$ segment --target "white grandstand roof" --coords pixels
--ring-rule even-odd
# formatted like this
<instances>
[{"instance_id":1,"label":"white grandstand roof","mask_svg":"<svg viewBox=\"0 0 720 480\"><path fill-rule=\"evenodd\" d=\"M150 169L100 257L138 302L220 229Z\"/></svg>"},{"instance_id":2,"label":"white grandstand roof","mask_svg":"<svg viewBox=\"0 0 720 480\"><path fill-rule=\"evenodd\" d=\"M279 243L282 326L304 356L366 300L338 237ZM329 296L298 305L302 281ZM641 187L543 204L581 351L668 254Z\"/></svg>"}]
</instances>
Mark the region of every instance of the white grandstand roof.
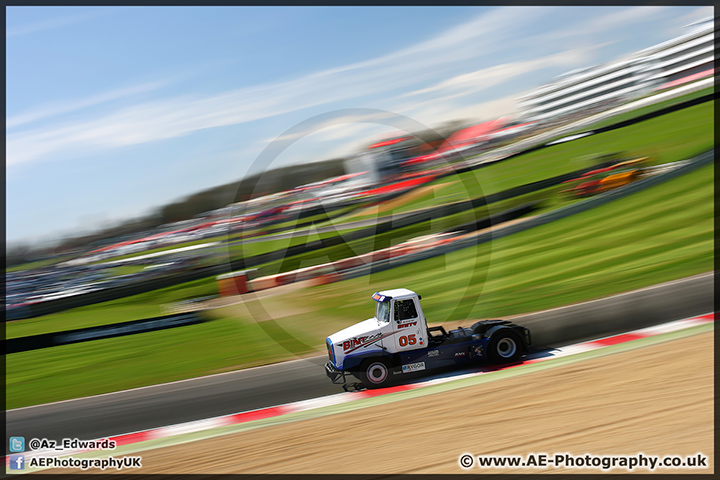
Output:
<instances>
[{"instance_id":1,"label":"white grandstand roof","mask_svg":"<svg viewBox=\"0 0 720 480\"><path fill-rule=\"evenodd\" d=\"M627 67L640 57L637 53L633 53L608 62L581 69L575 70L559 76L555 81L538 88L526 97L534 97L544 95L556 90L567 88L569 85L604 75L604 74Z\"/></svg>"},{"instance_id":2,"label":"white grandstand roof","mask_svg":"<svg viewBox=\"0 0 720 480\"><path fill-rule=\"evenodd\" d=\"M685 42L699 36L714 30L714 22L697 22L697 27L691 31L666 41L656 45L649 47L638 52L639 55L649 55L666 49Z\"/></svg>"}]
</instances>

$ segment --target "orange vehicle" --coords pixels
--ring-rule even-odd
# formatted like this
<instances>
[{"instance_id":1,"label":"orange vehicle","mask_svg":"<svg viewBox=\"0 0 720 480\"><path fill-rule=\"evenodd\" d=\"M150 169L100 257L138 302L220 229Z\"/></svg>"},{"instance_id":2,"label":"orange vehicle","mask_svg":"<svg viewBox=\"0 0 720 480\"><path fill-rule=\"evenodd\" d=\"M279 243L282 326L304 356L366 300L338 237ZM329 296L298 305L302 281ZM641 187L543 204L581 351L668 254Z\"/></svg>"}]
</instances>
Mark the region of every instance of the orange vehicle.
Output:
<instances>
[{"instance_id":1,"label":"orange vehicle","mask_svg":"<svg viewBox=\"0 0 720 480\"><path fill-rule=\"evenodd\" d=\"M646 172L646 167L640 166L648 161L650 157L639 157L619 162L611 166L587 172L580 177L563 182L564 183L580 182L571 188L562 191L561 193L570 195L576 197L585 197L605 192L631 183L643 177Z\"/></svg>"}]
</instances>

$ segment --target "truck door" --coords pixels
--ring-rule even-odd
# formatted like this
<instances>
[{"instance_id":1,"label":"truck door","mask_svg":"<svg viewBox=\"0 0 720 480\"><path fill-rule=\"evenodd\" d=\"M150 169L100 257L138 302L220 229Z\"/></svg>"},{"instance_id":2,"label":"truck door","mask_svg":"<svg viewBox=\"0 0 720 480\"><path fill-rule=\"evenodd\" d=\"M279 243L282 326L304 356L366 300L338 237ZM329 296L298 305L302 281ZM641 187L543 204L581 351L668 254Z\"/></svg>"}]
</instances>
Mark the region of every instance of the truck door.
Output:
<instances>
[{"instance_id":1,"label":"truck door","mask_svg":"<svg viewBox=\"0 0 720 480\"><path fill-rule=\"evenodd\" d=\"M424 323L420 317L418 305L416 305L417 298L409 298L407 299L398 299L393 301L392 321L394 332L393 337L396 351L412 350L426 347L427 340L424 329Z\"/></svg>"}]
</instances>

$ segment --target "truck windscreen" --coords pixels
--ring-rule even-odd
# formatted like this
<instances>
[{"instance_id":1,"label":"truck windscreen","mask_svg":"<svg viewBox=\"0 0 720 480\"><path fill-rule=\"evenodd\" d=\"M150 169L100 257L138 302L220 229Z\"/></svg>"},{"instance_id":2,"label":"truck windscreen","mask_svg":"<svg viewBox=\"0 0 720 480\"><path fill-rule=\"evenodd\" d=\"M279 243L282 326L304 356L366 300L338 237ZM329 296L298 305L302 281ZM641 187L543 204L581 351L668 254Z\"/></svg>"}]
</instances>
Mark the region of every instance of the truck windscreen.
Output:
<instances>
[{"instance_id":1,"label":"truck windscreen","mask_svg":"<svg viewBox=\"0 0 720 480\"><path fill-rule=\"evenodd\" d=\"M389 320L390 306L390 302L378 302L376 312L376 318L380 321L385 323L390 321Z\"/></svg>"}]
</instances>

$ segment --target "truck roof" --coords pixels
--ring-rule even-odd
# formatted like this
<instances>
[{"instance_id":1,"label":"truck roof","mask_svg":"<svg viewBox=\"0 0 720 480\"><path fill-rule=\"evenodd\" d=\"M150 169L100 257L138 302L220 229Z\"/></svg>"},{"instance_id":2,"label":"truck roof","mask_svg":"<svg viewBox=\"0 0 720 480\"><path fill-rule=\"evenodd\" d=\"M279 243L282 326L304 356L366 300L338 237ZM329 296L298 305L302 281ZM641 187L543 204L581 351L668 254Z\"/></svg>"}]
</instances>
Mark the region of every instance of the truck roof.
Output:
<instances>
[{"instance_id":1,"label":"truck roof","mask_svg":"<svg viewBox=\"0 0 720 480\"><path fill-rule=\"evenodd\" d=\"M408 289L404 288L399 288L395 289L388 290L377 292L386 297L392 298L417 295L416 293Z\"/></svg>"}]
</instances>

